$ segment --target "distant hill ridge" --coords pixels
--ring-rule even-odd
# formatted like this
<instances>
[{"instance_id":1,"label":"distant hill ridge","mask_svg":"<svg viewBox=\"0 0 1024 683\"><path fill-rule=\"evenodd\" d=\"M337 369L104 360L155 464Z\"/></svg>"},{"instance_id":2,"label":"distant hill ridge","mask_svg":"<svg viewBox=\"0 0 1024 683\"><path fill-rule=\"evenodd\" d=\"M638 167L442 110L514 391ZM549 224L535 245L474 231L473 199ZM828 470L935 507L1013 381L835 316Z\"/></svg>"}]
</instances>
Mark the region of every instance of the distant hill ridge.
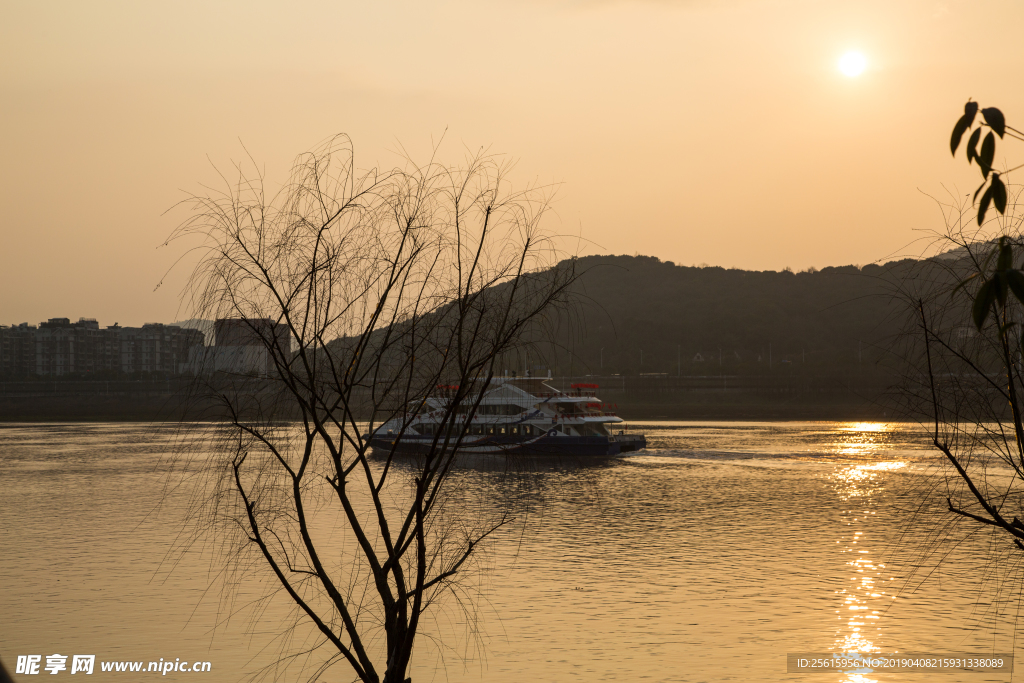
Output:
<instances>
[{"instance_id":1,"label":"distant hill ridge","mask_svg":"<svg viewBox=\"0 0 1024 683\"><path fill-rule=\"evenodd\" d=\"M885 356L885 347L906 328L907 306L894 295L897 282L912 277L923 262L911 258L880 265L830 267L796 273L789 271L766 271L680 266L648 256L592 256L578 259L576 265L582 272L578 290L585 298L579 323L561 337L566 350L555 353L555 373L578 372L583 369L597 373L623 373L662 372L673 374L759 373L785 367L816 372L869 367Z\"/></svg>"},{"instance_id":2,"label":"distant hill ridge","mask_svg":"<svg viewBox=\"0 0 1024 683\"><path fill-rule=\"evenodd\" d=\"M670 374L761 374L780 371L819 374L872 371L886 355L886 349L907 327L907 305L895 296L896 283L918 275L922 260L906 259L879 265L829 267L804 271L755 271L708 266L682 266L650 256L586 256L575 261L581 275L576 290L582 300L578 314L555 322L559 332L557 342L530 359L520 359L519 365L535 369L551 369L556 375L665 373ZM213 320L191 319L172 324L204 331L208 344L214 343Z\"/></svg>"}]
</instances>

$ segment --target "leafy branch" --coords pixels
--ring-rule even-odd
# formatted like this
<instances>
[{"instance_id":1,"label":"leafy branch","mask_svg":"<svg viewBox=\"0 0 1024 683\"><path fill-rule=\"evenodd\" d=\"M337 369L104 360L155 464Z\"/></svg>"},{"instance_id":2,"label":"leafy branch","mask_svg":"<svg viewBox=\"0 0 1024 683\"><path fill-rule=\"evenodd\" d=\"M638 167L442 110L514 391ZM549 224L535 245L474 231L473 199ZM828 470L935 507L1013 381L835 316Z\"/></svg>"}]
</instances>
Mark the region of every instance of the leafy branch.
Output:
<instances>
[{"instance_id":1,"label":"leafy branch","mask_svg":"<svg viewBox=\"0 0 1024 683\"><path fill-rule=\"evenodd\" d=\"M1024 133L1006 125L1002 111L993 107L980 109L982 121L978 121L975 129L980 104L969 100L965 105L964 112L955 125L951 136L950 145L951 153L955 156L964 135L973 128L966 146L966 155L969 164L976 162L983 177L983 182L974 193L972 201L977 202L979 193L984 189L979 206L977 219L980 226L983 222L990 205L994 204L999 213L1005 215L1007 203L1007 190L1001 176L1015 169L1009 169L999 173L993 169L996 147L996 135L1003 139L1009 130L1010 137L1024 141ZM981 136L986 128L989 129L983 140Z\"/></svg>"}]
</instances>

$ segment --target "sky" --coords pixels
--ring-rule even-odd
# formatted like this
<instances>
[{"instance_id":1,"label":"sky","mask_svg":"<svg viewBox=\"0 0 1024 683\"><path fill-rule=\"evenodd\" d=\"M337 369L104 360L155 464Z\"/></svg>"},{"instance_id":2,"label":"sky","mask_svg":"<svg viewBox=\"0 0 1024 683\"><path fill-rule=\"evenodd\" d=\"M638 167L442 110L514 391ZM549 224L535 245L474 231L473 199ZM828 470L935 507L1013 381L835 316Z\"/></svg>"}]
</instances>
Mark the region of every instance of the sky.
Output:
<instances>
[{"instance_id":1,"label":"sky","mask_svg":"<svg viewBox=\"0 0 1024 683\"><path fill-rule=\"evenodd\" d=\"M962 196L978 185L977 171L949 155L948 136L968 97L1003 110L1010 126L1024 119L1023 4L1006 0L949 1L703 0L491 0L381 3L229 1L138 2L6 0L0 14L0 324L36 323L51 317L96 317L102 325L170 322L185 316L178 300L190 263L179 245L160 246L187 214L174 205L248 153L261 164L270 181L284 181L294 157L339 132L352 136L359 167L396 166L402 151L423 160L441 139L439 158L455 162L479 147L517 160L513 181L558 186L549 226L574 254L644 254L686 265L703 264L762 270L870 263L921 253L944 222L936 200ZM844 76L837 64L850 50L864 54L867 68L857 77ZM1009 158L1024 152L1008 144L999 150Z\"/></svg>"}]
</instances>

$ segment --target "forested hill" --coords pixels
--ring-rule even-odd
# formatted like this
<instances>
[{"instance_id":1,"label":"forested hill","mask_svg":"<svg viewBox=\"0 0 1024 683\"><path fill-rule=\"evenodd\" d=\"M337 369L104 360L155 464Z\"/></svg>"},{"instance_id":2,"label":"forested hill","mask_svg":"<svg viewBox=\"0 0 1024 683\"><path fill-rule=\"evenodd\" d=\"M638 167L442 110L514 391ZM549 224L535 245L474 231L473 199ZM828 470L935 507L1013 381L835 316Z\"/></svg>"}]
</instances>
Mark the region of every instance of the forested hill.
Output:
<instances>
[{"instance_id":1,"label":"forested hill","mask_svg":"<svg viewBox=\"0 0 1024 683\"><path fill-rule=\"evenodd\" d=\"M907 260L880 265L832 267L804 272L749 271L716 267L686 267L644 256L597 256L578 259L577 266L583 273L578 286L585 300L571 332L563 327L560 343L567 348L552 350L544 360L556 374L663 373L688 375L787 372L823 374L838 371L878 371L878 363L908 326L908 306L895 295L896 284L920 272L921 261Z\"/></svg>"}]
</instances>

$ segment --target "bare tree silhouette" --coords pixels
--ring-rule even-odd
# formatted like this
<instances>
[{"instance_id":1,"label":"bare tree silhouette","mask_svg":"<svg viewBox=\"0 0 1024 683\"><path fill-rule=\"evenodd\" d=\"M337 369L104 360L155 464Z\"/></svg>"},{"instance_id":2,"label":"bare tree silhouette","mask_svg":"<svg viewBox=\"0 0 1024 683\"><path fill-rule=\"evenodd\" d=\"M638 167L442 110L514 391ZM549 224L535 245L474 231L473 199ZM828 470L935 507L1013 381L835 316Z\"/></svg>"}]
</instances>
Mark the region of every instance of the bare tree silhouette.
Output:
<instances>
[{"instance_id":1,"label":"bare tree silhouette","mask_svg":"<svg viewBox=\"0 0 1024 683\"><path fill-rule=\"evenodd\" d=\"M185 296L195 318L224 320L237 348L215 346L197 364L196 393L224 422L190 431L184 463L204 479L192 506L192 520L203 533L218 532L230 562L270 573L317 635L312 650L323 653L319 672L343 659L361 682L405 682L424 613L457 584L481 543L510 520L506 512L466 517L457 506L457 453L466 419L502 363L524 348L568 306L569 288L576 276L572 259L556 267L556 247L538 225L549 204L545 188L507 190L508 164L492 156L471 156L458 168L436 162L385 171L357 171L350 139L341 135L298 159L289 182L273 194L260 173L247 173L241 164L223 192L192 196L186 202L192 213L171 238L200 241L201 256ZM449 395L429 452L412 460L369 449L366 436L392 417L409 424L424 408L422 399L442 386ZM398 446L406 431L402 428L391 439Z\"/></svg>"}]
</instances>

